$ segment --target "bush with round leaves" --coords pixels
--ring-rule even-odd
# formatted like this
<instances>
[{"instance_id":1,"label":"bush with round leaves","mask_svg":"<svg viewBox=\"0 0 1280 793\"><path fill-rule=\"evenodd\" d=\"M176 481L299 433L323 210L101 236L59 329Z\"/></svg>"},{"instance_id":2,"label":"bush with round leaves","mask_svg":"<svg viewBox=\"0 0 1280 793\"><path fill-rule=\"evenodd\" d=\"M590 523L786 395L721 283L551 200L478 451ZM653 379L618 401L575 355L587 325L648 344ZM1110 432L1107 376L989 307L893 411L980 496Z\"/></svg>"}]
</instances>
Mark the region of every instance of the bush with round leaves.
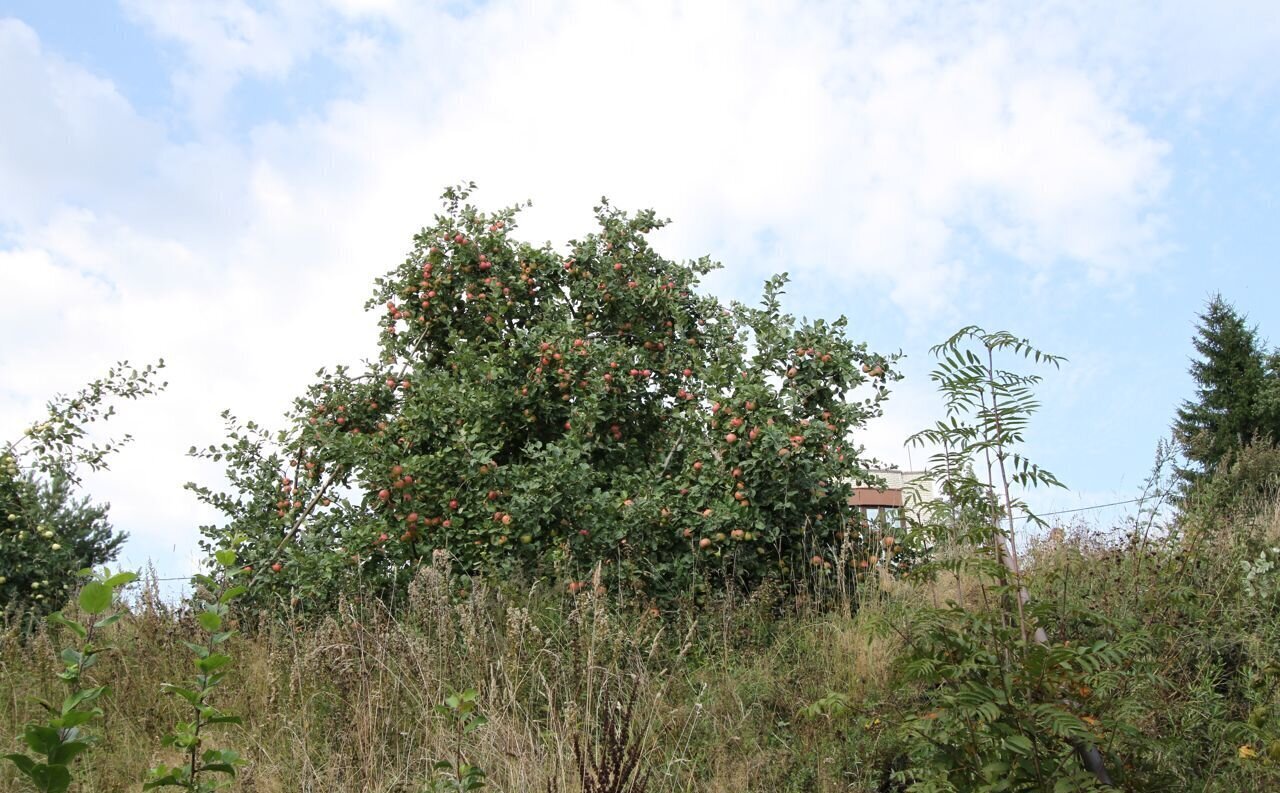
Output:
<instances>
[{"instance_id":1,"label":"bush with round leaves","mask_svg":"<svg viewBox=\"0 0 1280 793\"><path fill-rule=\"evenodd\" d=\"M417 235L407 259L378 281L368 307L378 311L378 355L362 370L322 370L297 403L287 430L274 434L229 417L230 438L193 454L226 462L231 493L191 485L201 499L224 512L226 523L204 529L210 548L237 534L249 538L238 550L264 584L252 594L315 604L345 589L384 590L409 581L414 567L437 551L447 552L463 571L532 575L550 571L579 588L598 564L604 578L647 600L688 594L697 583L725 579L748 586L819 558L830 561L848 520L849 482L868 477L852 434L880 410L897 356L878 355L848 338L846 321L798 321L780 308L785 275L769 279L759 307L723 302L698 291L699 278L715 268L707 259L680 263L661 257L648 235L665 224L649 211L628 215L604 203L595 210L600 229L558 251L517 241L515 208L487 215L468 203L468 188L446 190L444 213Z\"/></svg>"}]
</instances>

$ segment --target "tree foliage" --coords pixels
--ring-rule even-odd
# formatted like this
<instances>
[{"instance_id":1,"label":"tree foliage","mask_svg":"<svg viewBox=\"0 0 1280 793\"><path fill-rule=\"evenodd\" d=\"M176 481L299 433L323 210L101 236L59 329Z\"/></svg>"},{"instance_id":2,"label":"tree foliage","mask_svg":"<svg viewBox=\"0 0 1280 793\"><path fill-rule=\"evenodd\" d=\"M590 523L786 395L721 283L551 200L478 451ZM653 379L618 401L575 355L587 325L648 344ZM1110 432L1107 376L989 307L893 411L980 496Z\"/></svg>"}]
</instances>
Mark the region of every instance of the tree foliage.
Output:
<instances>
[{"instance_id":1,"label":"tree foliage","mask_svg":"<svg viewBox=\"0 0 1280 793\"><path fill-rule=\"evenodd\" d=\"M1174 425L1174 434L1189 464L1179 472L1187 483L1199 483L1225 463L1229 464L1239 451L1256 442L1270 445L1280 434L1280 356L1275 352L1267 353L1258 338L1257 333L1233 307L1216 294L1200 316L1194 346L1199 358L1192 361L1190 371L1197 385L1196 397L1180 406Z\"/></svg>"},{"instance_id":2,"label":"tree foliage","mask_svg":"<svg viewBox=\"0 0 1280 793\"><path fill-rule=\"evenodd\" d=\"M913 791L1090 790L1111 783L1097 744L1101 735L1086 707L1068 694L1096 684L1095 677L1118 666L1125 656L1122 649L1102 641L1083 646L1050 639L1045 629L1053 610L1031 602L1015 539L1018 518L1042 524L1017 492L1043 486L1062 487L1059 479L1024 456L1025 433L1039 405L1035 390L1043 378L1009 367L1003 360L1011 356L1058 367L1063 359L1040 350L1013 334L968 326L931 350L939 361L931 376L945 400L946 418L908 438L908 444L933 447L928 472L943 498L921 505L916 537L942 551L912 574L917 580L948 572L956 581L975 580L996 597L976 604L950 599L946 605L905 610L902 624L893 626L906 645L899 664L902 680L921 685L921 715L907 715L899 731L909 749L909 766L896 776Z\"/></svg>"},{"instance_id":3,"label":"tree foliage","mask_svg":"<svg viewBox=\"0 0 1280 793\"><path fill-rule=\"evenodd\" d=\"M822 555L844 524L850 481L868 476L850 435L881 410L896 357L877 354L847 338L847 321L798 321L780 308L785 275L768 280L760 307L723 303L697 291L699 279L715 267L708 259L678 264L655 252L647 236L665 223L649 211L629 215L603 203L595 210L600 229L558 251L514 239L517 208L488 215L467 203L469 187L445 191L445 213L416 236L408 258L376 283L368 308L379 311L378 358L359 369L324 370L297 401L287 430L275 434L229 417L229 440L192 453L226 462L232 493L191 485L199 497L224 512L226 523L204 528L211 547L236 534L249 538L238 550L276 593L314 602L346 586L391 587L435 551L447 553L463 571L556 572L580 586L597 563L608 581L625 583L647 598L682 594L707 571L746 584Z\"/></svg>"},{"instance_id":4,"label":"tree foliage","mask_svg":"<svg viewBox=\"0 0 1280 793\"><path fill-rule=\"evenodd\" d=\"M115 400L139 398L162 391L166 384L156 382L156 376L163 363L136 370L123 361L73 395L58 395L48 403L46 418L27 427L19 439L0 445L0 611L45 613L60 606L76 587L76 572L113 560L127 536L114 531L107 518L107 506L95 504L79 492L81 466L97 471L107 467L109 456L131 440L130 436L100 441L90 439L90 425L107 420L115 414Z\"/></svg>"}]
</instances>

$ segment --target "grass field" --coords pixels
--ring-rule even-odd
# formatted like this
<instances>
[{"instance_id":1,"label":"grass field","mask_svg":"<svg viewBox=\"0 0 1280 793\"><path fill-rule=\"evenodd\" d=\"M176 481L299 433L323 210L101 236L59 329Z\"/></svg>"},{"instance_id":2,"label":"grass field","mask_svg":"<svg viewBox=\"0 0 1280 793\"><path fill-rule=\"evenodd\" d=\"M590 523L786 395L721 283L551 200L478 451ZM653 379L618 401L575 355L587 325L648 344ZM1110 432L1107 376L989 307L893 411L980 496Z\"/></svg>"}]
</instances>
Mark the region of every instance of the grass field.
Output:
<instances>
[{"instance_id":1,"label":"grass field","mask_svg":"<svg viewBox=\"0 0 1280 793\"><path fill-rule=\"evenodd\" d=\"M271 613L242 615L242 633L228 643L234 669L214 699L220 709L243 716L244 725L220 727L217 742L237 748L246 761L232 789L250 791L418 791L427 789L436 761L464 761L485 770L491 790L577 792L613 739L616 760L634 752L640 791L864 791L905 789L908 780L894 779L912 761L910 720L933 706L934 689L904 676L900 661L905 644L913 640L911 614L956 599L981 610L988 589L976 578L910 583L885 577L844 596L802 585L791 591L773 588L656 614L588 589L573 596L547 583L524 585L457 578L441 565L422 569L403 603L381 604L353 599L322 619ZM1051 629L1081 642L1141 637L1090 704L1091 718L1116 725L1116 743L1102 747L1122 788L1137 790L1267 790L1280 783L1276 684L1280 670L1280 629L1274 573L1241 566L1280 542L1275 503L1265 503L1226 519L1186 524L1176 532L1102 534L1079 526L1040 543L1029 553L1032 597L1057 615ZM176 758L159 741L182 713L161 685L190 677L190 660L181 642L197 632L192 614L159 601L153 584L135 589L128 616L111 629L115 649L92 673L96 682L110 684L97 746L77 760L79 791L136 791L149 766ZM0 746L14 746L18 727L41 714L34 698L60 699L57 652L64 638L43 629L25 640L11 629L0 646ZM437 707L452 693L473 690L487 724L463 736ZM0 766L0 788L18 791L17 776Z\"/></svg>"}]
</instances>

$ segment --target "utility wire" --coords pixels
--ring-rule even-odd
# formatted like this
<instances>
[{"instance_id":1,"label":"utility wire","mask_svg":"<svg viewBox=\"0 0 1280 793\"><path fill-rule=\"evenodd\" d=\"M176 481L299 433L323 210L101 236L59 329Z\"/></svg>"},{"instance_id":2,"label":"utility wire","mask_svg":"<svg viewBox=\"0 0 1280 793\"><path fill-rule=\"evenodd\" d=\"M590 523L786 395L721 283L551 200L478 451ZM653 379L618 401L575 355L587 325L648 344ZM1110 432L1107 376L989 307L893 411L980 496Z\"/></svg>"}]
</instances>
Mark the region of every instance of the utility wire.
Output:
<instances>
[{"instance_id":1,"label":"utility wire","mask_svg":"<svg viewBox=\"0 0 1280 793\"><path fill-rule=\"evenodd\" d=\"M1140 502L1154 497L1142 497L1096 505L1041 513L1036 513L1036 517L1044 517L1081 512L1134 503ZM1020 519L1025 520L1030 519L1026 516L1021 516Z\"/></svg>"}]
</instances>

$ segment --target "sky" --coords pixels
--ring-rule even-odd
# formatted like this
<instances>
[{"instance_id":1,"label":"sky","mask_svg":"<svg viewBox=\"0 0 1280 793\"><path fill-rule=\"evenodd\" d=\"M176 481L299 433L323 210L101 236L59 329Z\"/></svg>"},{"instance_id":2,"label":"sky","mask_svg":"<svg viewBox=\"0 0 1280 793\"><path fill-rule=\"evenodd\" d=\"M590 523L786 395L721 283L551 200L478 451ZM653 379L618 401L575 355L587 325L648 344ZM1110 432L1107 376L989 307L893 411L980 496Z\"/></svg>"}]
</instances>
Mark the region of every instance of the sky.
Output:
<instances>
[{"instance_id":1,"label":"sky","mask_svg":"<svg viewBox=\"0 0 1280 793\"><path fill-rule=\"evenodd\" d=\"M167 392L124 408L109 428L136 440L86 486L130 537L121 561L181 576L192 571L199 525L214 519L182 485L217 482L218 470L184 456L188 447L222 440L222 409L274 426L316 369L372 355L376 318L361 309L375 278L404 258L414 232L432 221L445 185L477 181L476 202L493 209L532 198L520 228L527 240L559 244L588 232L600 196L623 208L652 208L675 221L654 242L671 259L709 256L725 265L705 285L718 296L752 302L769 273L791 273L786 309L809 318L848 316L854 338L907 357L885 414L857 437L877 458L906 467L922 463L902 441L940 416L928 349L965 324L1008 330L1069 361L1046 374L1025 452L1069 486L1028 496L1039 511L1079 508L1137 497L1178 404L1194 392L1188 370L1197 312L1218 292L1280 344L1280 13L1269 0L1082 2L800 2L268 0L0 0L0 437L12 438L39 415L51 394L72 391L119 361L166 361ZM1080 513L1103 523L1123 517L1119 508Z\"/></svg>"}]
</instances>

